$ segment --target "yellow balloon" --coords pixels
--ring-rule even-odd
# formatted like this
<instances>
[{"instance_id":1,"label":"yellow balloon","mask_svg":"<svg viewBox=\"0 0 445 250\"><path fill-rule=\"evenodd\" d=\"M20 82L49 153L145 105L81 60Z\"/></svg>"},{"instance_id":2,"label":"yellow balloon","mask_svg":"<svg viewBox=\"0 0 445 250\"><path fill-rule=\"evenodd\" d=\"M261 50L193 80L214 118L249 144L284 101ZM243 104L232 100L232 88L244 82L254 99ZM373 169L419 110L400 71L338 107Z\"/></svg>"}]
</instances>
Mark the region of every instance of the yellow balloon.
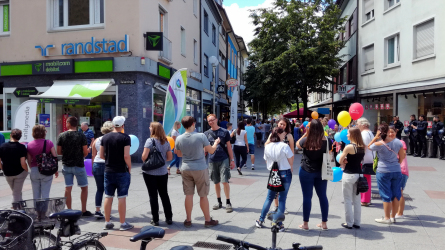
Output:
<instances>
[{"instance_id":1,"label":"yellow balloon","mask_svg":"<svg viewBox=\"0 0 445 250\"><path fill-rule=\"evenodd\" d=\"M171 147L171 149L174 149L175 145L175 142L173 138L168 136L167 135L167 139Z\"/></svg>"},{"instance_id":2,"label":"yellow balloon","mask_svg":"<svg viewBox=\"0 0 445 250\"><path fill-rule=\"evenodd\" d=\"M314 111L311 113L311 117L314 119L318 119L319 117L319 116L318 112Z\"/></svg>"},{"instance_id":3,"label":"yellow balloon","mask_svg":"<svg viewBox=\"0 0 445 250\"><path fill-rule=\"evenodd\" d=\"M350 114L346 111L342 111L338 114L337 119L339 123L342 127L346 127L350 124L351 120L351 118Z\"/></svg>"},{"instance_id":4,"label":"yellow balloon","mask_svg":"<svg viewBox=\"0 0 445 250\"><path fill-rule=\"evenodd\" d=\"M328 136L328 134L325 130L324 132L325 136Z\"/></svg>"}]
</instances>

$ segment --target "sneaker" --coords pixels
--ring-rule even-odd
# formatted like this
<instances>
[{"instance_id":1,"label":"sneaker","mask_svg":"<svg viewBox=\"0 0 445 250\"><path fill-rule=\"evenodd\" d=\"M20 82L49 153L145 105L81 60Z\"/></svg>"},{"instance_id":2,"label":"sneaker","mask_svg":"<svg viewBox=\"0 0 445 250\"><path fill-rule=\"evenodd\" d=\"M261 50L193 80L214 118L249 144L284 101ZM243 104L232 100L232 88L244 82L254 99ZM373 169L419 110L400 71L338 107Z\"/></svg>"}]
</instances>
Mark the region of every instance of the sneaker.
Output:
<instances>
[{"instance_id":1,"label":"sneaker","mask_svg":"<svg viewBox=\"0 0 445 250\"><path fill-rule=\"evenodd\" d=\"M122 231L130 230L130 229L134 228L134 226L126 222L125 222L123 223L122 223L119 230Z\"/></svg>"},{"instance_id":2,"label":"sneaker","mask_svg":"<svg viewBox=\"0 0 445 250\"><path fill-rule=\"evenodd\" d=\"M104 217L104 216L100 211L96 211L94 215L95 218L99 219L103 219Z\"/></svg>"},{"instance_id":3,"label":"sneaker","mask_svg":"<svg viewBox=\"0 0 445 250\"><path fill-rule=\"evenodd\" d=\"M251 170L255 170L255 168L253 164L251 167Z\"/></svg>"},{"instance_id":4,"label":"sneaker","mask_svg":"<svg viewBox=\"0 0 445 250\"><path fill-rule=\"evenodd\" d=\"M264 225L264 221L256 220L255 224L257 228L264 228L265 226Z\"/></svg>"},{"instance_id":5,"label":"sneaker","mask_svg":"<svg viewBox=\"0 0 445 250\"><path fill-rule=\"evenodd\" d=\"M246 163L245 165L244 163L243 168L247 168Z\"/></svg>"},{"instance_id":6,"label":"sneaker","mask_svg":"<svg viewBox=\"0 0 445 250\"><path fill-rule=\"evenodd\" d=\"M231 204L226 204L226 212L229 213L233 212L233 209Z\"/></svg>"},{"instance_id":7,"label":"sneaker","mask_svg":"<svg viewBox=\"0 0 445 250\"><path fill-rule=\"evenodd\" d=\"M392 223L396 223L396 218L390 218L390 220Z\"/></svg>"},{"instance_id":8,"label":"sneaker","mask_svg":"<svg viewBox=\"0 0 445 250\"><path fill-rule=\"evenodd\" d=\"M205 221L205 226L206 228L215 226L219 224L219 221L217 220L213 220L211 217L210 221Z\"/></svg>"},{"instance_id":9,"label":"sneaker","mask_svg":"<svg viewBox=\"0 0 445 250\"><path fill-rule=\"evenodd\" d=\"M354 228L347 225L349 224L345 223L342 223L341 226L347 229L351 229Z\"/></svg>"},{"instance_id":10,"label":"sneaker","mask_svg":"<svg viewBox=\"0 0 445 250\"><path fill-rule=\"evenodd\" d=\"M213 206L213 210L217 210L221 208L222 208L222 203L218 203Z\"/></svg>"},{"instance_id":11,"label":"sneaker","mask_svg":"<svg viewBox=\"0 0 445 250\"><path fill-rule=\"evenodd\" d=\"M94 215L89 211L85 211L84 213L83 211L82 217L90 217Z\"/></svg>"},{"instance_id":12,"label":"sneaker","mask_svg":"<svg viewBox=\"0 0 445 250\"><path fill-rule=\"evenodd\" d=\"M172 219L167 219L166 222L168 225L172 225L173 223Z\"/></svg>"},{"instance_id":13,"label":"sneaker","mask_svg":"<svg viewBox=\"0 0 445 250\"><path fill-rule=\"evenodd\" d=\"M284 224L281 224L279 230L279 232L285 232L285 229Z\"/></svg>"},{"instance_id":14,"label":"sneaker","mask_svg":"<svg viewBox=\"0 0 445 250\"><path fill-rule=\"evenodd\" d=\"M286 207L284 213L286 215L290 214L289 213L287 209Z\"/></svg>"},{"instance_id":15,"label":"sneaker","mask_svg":"<svg viewBox=\"0 0 445 250\"><path fill-rule=\"evenodd\" d=\"M392 220L390 219L385 220L383 216L382 218L378 219L375 219L375 222L385 224L392 224Z\"/></svg>"},{"instance_id":16,"label":"sneaker","mask_svg":"<svg viewBox=\"0 0 445 250\"><path fill-rule=\"evenodd\" d=\"M356 225L353 225L353 228L358 229L360 229L360 226Z\"/></svg>"},{"instance_id":17,"label":"sneaker","mask_svg":"<svg viewBox=\"0 0 445 250\"><path fill-rule=\"evenodd\" d=\"M407 218L403 215L397 215L396 214L395 219L405 219Z\"/></svg>"},{"instance_id":18,"label":"sneaker","mask_svg":"<svg viewBox=\"0 0 445 250\"><path fill-rule=\"evenodd\" d=\"M154 226L159 226L159 221L156 221L156 223L153 219L152 221L151 219L150 224Z\"/></svg>"},{"instance_id":19,"label":"sneaker","mask_svg":"<svg viewBox=\"0 0 445 250\"><path fill-rule=\"evenodd\" d=\"M110 222L105 222L105 224L103 230L112 230L114 228L114 224Z\"/></svg>"},{"instance_id":20,"label":"sneaker","mask_svg":"<svg viewBox=\"0 0 445 250\"><path fill-rule=\"evenodd\" d=\"M237 170L240 176L241 174L242 176L241 168L237 168Z\"/></svg>"}]
</instances>

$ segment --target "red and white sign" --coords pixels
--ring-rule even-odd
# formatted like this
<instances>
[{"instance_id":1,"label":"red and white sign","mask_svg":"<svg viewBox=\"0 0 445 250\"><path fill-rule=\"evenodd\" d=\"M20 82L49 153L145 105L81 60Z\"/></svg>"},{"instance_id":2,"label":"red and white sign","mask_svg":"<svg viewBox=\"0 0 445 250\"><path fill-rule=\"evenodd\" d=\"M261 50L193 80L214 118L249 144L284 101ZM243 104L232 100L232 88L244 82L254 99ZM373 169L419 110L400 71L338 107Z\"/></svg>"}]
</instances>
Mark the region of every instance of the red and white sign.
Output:
<instances>
[{"instance_id":1,"label":"red and white sign","mask_svg":"<svg viewBox=\"0 0 445 250\"><path fill-rule=\"evenodd\" d=\"M407 127L409 126L409 121L407 120L404 121L404 126Z\"/></svg>"},{"instance_id":2,"label":"red and white sign","mask_svg":"<svg viewBox=\"0 0 445 250\"><path fill-rule=\"evenodd\" d=\"M386 104L385 105L385 109L388 110L390 109L390 104L388 103Z\"/></svg>"},{"instance_id":3,"label":"red and white sign","mask_svg":"<svg viewBox=\"0 0 445 250\"><path fill-rule=\"evenodd\" d=\"M372 110L373 109L373 105L371 105L373 104L369 105L369 109Z\"/></svg>"},{"instance_id":4,"label":"red and white sign","mask_svg":"<svg viewBox=\"0 0 445 250\"><path fill-rule=\"evenodd\" d=\"M228 79L226 82L226 85L229 87L235 87L239 85L238 80L236 79L230 78L232 79Z\"/></svg>"},{"instance_id":5,"label":"red and white sign","mask_svg":"<svg viewBox=\"0 0 445 250\"><path fill-rule=\"evenodd\" d=\"M368 105L365 105L365 110L368 110Z\"/></svg>"},{"instance_id":6,"label":"red and white sign","mask_svg":"<svg viewBox=\"0 0 445 250\"><path fill-rule=\"evenodd\" d=\"M380 109L383 110L385 109L385 105L384 104L380 104Z\"/></svg>"},{"instance_id":7,"label":"red and white sign","mask_svg":"<svg viewBox=\"0 0 445 250\"><path fill-rule=\"evenodd\" d=\"M379 104L375 104L375 109L378 110L379 108Z\"/></svg>"},{"instance_id":8,"label":"red and white sign","mask_svg":"<svg viewBox=\"0 0 445 250\"><path fill-rule=\"evenodd\" d=\"M62 118L63 126L62 124L63 128L63 132L67 131L68 130L66 126L67 118L68 120L69 115L65 114L63 116L63 120Z\"/></svg>"},{"instance_id":9,"label":"red and white sign","mask_svg":"<svg viewBox=\"0 0 445 250\"><path fill-rule=\"evenodd\" d=\"M428 121L428 128L432 128L432 121Z\"/></svg>"}]
</instances>

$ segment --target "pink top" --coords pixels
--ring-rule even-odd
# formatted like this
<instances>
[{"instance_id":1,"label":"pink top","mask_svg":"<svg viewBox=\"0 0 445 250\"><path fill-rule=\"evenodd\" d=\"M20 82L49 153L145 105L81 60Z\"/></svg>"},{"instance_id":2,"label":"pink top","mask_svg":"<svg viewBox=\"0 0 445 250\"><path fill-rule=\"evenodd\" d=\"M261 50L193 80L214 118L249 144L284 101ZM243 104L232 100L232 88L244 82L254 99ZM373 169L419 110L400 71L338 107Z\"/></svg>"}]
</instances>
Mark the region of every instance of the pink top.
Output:
<instances>
[{"instance_id":1,"label":"pink top","mask_svg":"<svg viewBox=\"0 0 445 250\"><path fill-rule=\"evenodd\" d=\"M407 163L407 158L405 157L406 158L402 161L401 166L401 170L402 174L407 175L405 176L409 176L408 164ZM403 148L404 150L408 150L407 149L406 143L402 140L399 140L402 142Z\"/></svg>"},{"instance_id":2,"label":"pink top","mask_svg":"<svg viewBox=\"0 0 445 250\"><path fill-rule=\"evenodd\" d=\"M43 149L44 141L46 139L36 139L38 140L34 140L29 143L27 149L29 154L31 155L32 159L30 166L33 167L37 167L36 157L37 155L42 153ZM46 153L49 154L54 146L54 145L50 140L46 140Z\"/></svg>"}]
</instances>

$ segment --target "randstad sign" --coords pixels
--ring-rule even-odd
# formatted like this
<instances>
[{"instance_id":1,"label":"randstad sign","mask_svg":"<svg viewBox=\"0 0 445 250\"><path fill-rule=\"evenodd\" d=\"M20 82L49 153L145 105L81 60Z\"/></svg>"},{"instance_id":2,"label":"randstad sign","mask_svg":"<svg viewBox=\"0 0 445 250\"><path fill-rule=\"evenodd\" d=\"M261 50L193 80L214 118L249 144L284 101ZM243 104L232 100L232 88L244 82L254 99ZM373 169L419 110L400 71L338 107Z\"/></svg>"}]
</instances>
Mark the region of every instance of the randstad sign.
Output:
<instances>
[{"instance_id":1,"label":"randstad sign","mask_svg":"<svg viewBox=\"0 0 445 250\"><path fill-rule=\"evenodd\" d=\"M123 40L108 40L104 39L96 41L96 37L91 37L91 40L87 42L67 43L61 44L61 55L68 55L91 54L114 53L130 52L129 45L129 36L126 34ZM34 47L41 50L41 56L49 56L48 50L52 48L56 48L56 45L47 45L46 47L38 46Z\"/></svg>"}]
</instances>

